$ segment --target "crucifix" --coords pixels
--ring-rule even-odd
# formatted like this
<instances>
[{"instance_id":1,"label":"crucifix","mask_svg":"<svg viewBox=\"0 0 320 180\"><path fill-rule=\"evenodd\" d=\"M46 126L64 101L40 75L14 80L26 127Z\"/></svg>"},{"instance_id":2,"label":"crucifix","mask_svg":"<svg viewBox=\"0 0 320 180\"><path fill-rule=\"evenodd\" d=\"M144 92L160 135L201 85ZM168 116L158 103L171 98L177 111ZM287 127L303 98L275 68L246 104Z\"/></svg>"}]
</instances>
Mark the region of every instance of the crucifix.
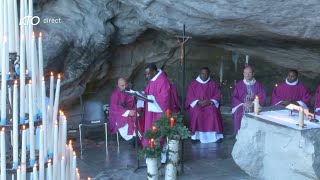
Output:
<instances>
[{"instance_id":1,"label":"crucifix","mask_svg":"<svg viewBox=\"0 0 320 180\"><path fill-rule=\"evenodd\" d=\"M185 95L185 88L186 90L185 83L185 43L190 39L192 39L192 37L188 36L186 36L185 29L185 24L183 24L183 30L182 35L176 35L177 41L180 47L180 64L182 67L182 89L181 93L182 97L181 102L181 111L184 116L184 111ZM184 155L184 142L182 139L181 150L181 158L180 156L181 162L181 173L185 172L184 171L184 163L183 159Z\"/></svg>"}]
</instances>

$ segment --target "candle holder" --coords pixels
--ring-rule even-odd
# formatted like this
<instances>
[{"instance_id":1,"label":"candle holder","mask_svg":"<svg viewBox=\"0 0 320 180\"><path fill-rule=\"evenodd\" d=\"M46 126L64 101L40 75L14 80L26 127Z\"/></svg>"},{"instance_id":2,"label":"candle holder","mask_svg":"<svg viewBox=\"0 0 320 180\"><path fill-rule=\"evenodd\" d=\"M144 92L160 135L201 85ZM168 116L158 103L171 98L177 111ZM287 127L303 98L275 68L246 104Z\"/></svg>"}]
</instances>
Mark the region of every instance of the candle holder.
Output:
<instances>
[{"instance_id":1,"label":"candle holder","mask_svg":"<svg viewBox=\"0 0 320 180\"><path fill-rule=\"evenodd\" d=\"M18 57L17 52L10 52L9 55L9 72L11 72L9 76L9 79L15 79L17 77L17 73L15 69L15 65L20 63L19 62L19 61Z\"/></svg>"}]
</instances>

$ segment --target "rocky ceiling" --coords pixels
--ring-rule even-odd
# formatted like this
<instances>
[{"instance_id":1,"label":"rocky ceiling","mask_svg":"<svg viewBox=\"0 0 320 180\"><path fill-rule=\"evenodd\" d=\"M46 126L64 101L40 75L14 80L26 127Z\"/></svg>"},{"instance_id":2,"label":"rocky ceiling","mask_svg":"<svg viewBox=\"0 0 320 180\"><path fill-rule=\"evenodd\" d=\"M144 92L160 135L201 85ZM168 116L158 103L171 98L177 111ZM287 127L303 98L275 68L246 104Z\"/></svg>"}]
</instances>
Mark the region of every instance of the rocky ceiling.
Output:
<instances>
[{"instance_id":1,"label":"rocky ceiling","mask_svg":"<svg viewBox=\"0 0 320 180\"><path fill-rule=\"evenodd\" d=\"M187 33L197 41L204 41L231 51L236 51L258 57L264 61L288 68L297 68L305 75L311 78L319 77L320 21L320 2L313 0L300 1L294 0L290 1L280 0L259 1L253 0L190 0L184 1L174 0L52 0L38 0L35 14L41 18L42 22L35 28L44 33L45 66L47 70L59 71L64 73L62 97L62 102L73 98L83 93L88 82L102 79L100 83L116 77L122 70L114 70L112 61L115 49L134 43L150 28L170 36L180 33L185 23ZM169 56L159 52L173 54L179 46L166 44L166 51L149 48L154 52L150 55L145 54L142 59L132 61L132 68L126 71L126 76L131 77L133 72L142 67L142 63L165 61ZM44 23L44 19L60 19L60 23Z\"/></svg>"}]
</instances>

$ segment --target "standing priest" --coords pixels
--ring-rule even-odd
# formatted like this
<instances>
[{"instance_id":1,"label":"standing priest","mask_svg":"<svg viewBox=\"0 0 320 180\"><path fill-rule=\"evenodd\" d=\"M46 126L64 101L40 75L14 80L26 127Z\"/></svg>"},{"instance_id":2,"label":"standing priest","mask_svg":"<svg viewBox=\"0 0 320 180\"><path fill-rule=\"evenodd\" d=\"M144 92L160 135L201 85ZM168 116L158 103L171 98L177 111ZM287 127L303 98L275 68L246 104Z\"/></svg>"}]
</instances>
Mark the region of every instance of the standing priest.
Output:
<instances>
[{"instance_id":1,"label":"standing priest","mask_svg":"<svg viewBox=\"0 0 320 180\"><path fill-rule=\"evenodd\" d=\"M218 84L214 81L209 78L210 72L209 67L204 67L200 69L200 75L195 79L197 80L192 80L188 87L185 107L186 107L190 114L190 127L192 135L192 140L198 140L202 143L220 142L223 137L223 127L221 113L219 108L221 97L220 90Z\"/></svg>"}]
</instances>

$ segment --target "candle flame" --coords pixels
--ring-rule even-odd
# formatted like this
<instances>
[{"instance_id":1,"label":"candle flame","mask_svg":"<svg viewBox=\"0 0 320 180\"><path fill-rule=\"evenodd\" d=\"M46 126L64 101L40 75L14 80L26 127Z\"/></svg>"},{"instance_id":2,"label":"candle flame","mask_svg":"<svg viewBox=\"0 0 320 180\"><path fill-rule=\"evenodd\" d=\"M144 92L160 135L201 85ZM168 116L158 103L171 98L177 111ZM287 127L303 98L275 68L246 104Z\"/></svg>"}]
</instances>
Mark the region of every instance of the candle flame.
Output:
<instances>
[{"instance_id":1,"label":"candle flame","mask_svg":"<svg viewBox=\"0 0 320 180\"><path fill-rule=\"evenodd\" d=\"M88 180L91 180L90 176L89 178L88 176Z\"/></svg>"},{"instance_id":2,"label":"candle flame","mask_svg":"<svg viewBox=\"0 0 320 180\"><path fill-rule=\"evenodd\" d=\"M76 172L80 171L78 170L80 169L76 168Z\"/></svg>"},{"instance_id":3,"label":"candle flame","mask_svg":"<svg viewBox=\"0 0 320 180\"><path fill-rule=\"evenodd\" d=\"M32 80L29 80L29 84L32 84Z\"/></svg>"},{"instance_id":4,"label":"candle flame","mask_svg":"<svg viewBox=\"0 0 320 180\"><path fill-rule=\"evenodd\" d=\"M56 119L55 124L56 125L58 125L58 121Z\"/></svg>"},{"instance_id":5,"label":"candle flame","mask_svg":"<svg viewBox=\"0 0 320 180\"><path fill-rule=\"evenodd\" d=\"M62 156L62 160L64 160L64 156Z\"/></svg>"},{"instance_id":6,"label":"candle flame","mask_svg":"<svg viewBox=\"0 0 320 180\"><path fill-rule=\"evenodd\" d=\"M61 76L59 72L58 77L58 79L61 79Z\"/></svg>"},{"instance_id":7,"label":"candle flame","mask_svg":"<svg viewBox=\"0 0 320 180\"><path fill-rule=\"evenodd\" d=\"M49 158L48 163L51 163L51 159L50 160Z\"/></svg>"},{"instance_id":8,"label":"candle flame","mask_svg":"<svg viewBox=\"0 0 320 180\"><path fill-rule=\"evenodd\" d=\"M14 85L17 85L17 80L15 80L14 83Z\"/></svg>"},{"instance_id":9,"label":"candle flame","mask_svg":"<svg viewBox=\"0 0 320 180\"><path fill-rule=\"evenodd\" d=\"M154 142L154 139L152 138L149 140L152 142Z\"/></svg>"},{"instance_id":10,"label":"candle flame","mask_svg":"<svg viewBox=\"0 0 320 180\"><path fill-rule=\"evenodd\" d=\"M25 125L23 125L22 129L25 130Z\"/></svg>"},{"instance_id":11,"label":"candle flame","mask_svg":"<svg viewBox=\"0 0 320 180\"><path fill-rule=\"evenodd\" d=\"M26 74L28 74L28 69L26 69Z\"/></svg>"},{"instance_id":12,"label":"candle flame","mask_svg":"<svg viewBox=\"0 0 320 180\"><path fill-rule=\"evenodd\" d=\"M20 168L22 167L18 166L18 170L22 169Z\"/></svg>"},{"instance_id":13,"label":"candle flame","mask_svg":"<svg viewBox=\"0 0 320 180\"><path fill-rule=\"evenodd\" d=\"M50 72L51 76L53 76L53 72Z\"/></svg>"},{"instance_id":14,"label":"candle flame","mask_svg":"<svg viewBox=\"0 0 320 180\"><path fill-rule=\"evenodd\" d=\"M258 99L259 99L258 95L256 95L255 98Z\"/></svg>"},{"instance_id":15,"label":"candle flame","mask_svg":"<svg viewBox=\"0 0 320 180\"><path fill-rule=\"evenodd\" d=\"M279 84L275 84L276 88L278 85Z\"/></svg>"},{"instance_id":16,"label":"candle flame","mask_svg":"<svg viewBox=\"0 0 320 180\"><path fill-rule=\"evenodd\" d=\"M2 128L2 132L4 133L5 129L6 128Z\"/></svg>"},{"instance_id":17,"label":"candle flame","mask_svg":"<svg viewBox=\"0 0 320 180\"><path fill-rule=\"evenodd\" d=\"M72 140L69 140L69 146L72 146Z\"/></svg>"},{"instance_id":18,"label":"candle flame","mask_svg":"<svg viewBox=\"0 0 320 180\"><path fill-rule=\"evenodd\" d=\"M76 152L74 150L73 152L73 156L76 156Z\"/></svg>"},{"instance_id":19,"label":"candle flame","mask_svg":"<svg viewBox=\"0 0 320 180\"><path fill-rule=\"evenodd\" d=\"M35 34L33 30L32 35L33 40L35 38Z\"/></svg>"},{"instance_id":20,"label":"candle flame","mask_svg":"<svg viewBox=\"0 0 320 180\"><path fill-rule=\"evenodd\" d=\"M40 32L39 35L40 39L42 36L42 32Z\"/></svg>"},{"instance_id":21,"label":"candle flame","mask_svg":"<svg viewBox=\"0 0 320 180\"><path fill-rule=\"evenodd\" d=\"M63 115L63 111L61 110L59 110L59 114L62 115Z\"/></svg>"},{"instance_id":22,"label":"candle flame","mask_svg":"<svg viewBox=\"0 0 320 180\"><path fill-rule=\"evenodd\" d=\"M45 81L44 76L42 77L42 81Z\"/></svg>"}]
</instances>

